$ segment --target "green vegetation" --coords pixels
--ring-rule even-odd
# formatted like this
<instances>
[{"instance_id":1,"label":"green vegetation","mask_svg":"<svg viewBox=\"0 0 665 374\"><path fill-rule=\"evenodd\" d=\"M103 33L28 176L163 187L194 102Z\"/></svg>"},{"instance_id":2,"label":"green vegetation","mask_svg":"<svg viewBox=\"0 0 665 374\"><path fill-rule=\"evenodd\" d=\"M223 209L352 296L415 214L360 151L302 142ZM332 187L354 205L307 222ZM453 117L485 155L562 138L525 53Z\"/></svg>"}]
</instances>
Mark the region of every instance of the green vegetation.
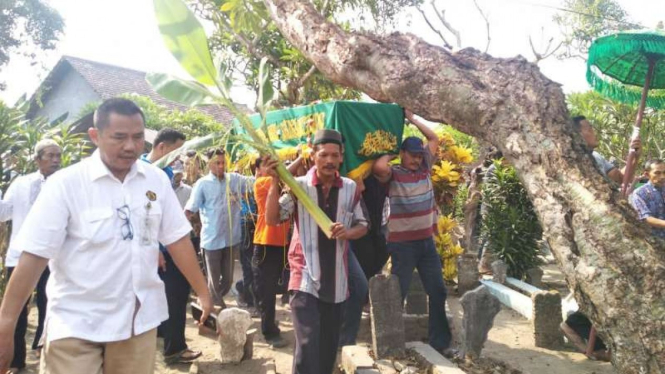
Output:
<instances>
[{"instance_id":1,"label":"green vegetation","mask_svg":"<svg viewBox=\"0 0 665 374\"><path fill-rule=\"evenodd\" d=\"M272 20L263 2L259 0L189 0L188 3L197 15L212 22L215 27L215 31L209 42L211 50L221 61L222 70L241 78L250 89L259 91L259 67L261 59L266 58L272 66L271 79L277 86L278 96L273 104L279 107L306 104L318 100L326 100L339 99L352 100L360 98L360 92L336 85L324 76L295 48L283 37ZM423 0L315 0L314 4L325 17L335 19L356 15L359 22L352 22L375 30L390 26L399 12L406 7L422 4ZM346 22L341 27L351 28L351 22Z\"/></svg>"},{"instance_id":2,"label":"green vegetation","mask_svg":"<svg viewBox=\"0 0 665 374\"><path fill-rule=\"evenodd\" d=\"M598 151L609 160L613 159L623 166L627 155L632 129L637 113L637 106L622 104L607 98L593 91L582 93L574 93L567 96L571 116L584 115L590 122L594 128L599 141ZM642 145L642 160L665 157L665 146L662 141L665 130L665 111L658 111L647 109L644 115L641 133Z\"/></svg>"},{"instance_id":3,"label":"green vegetation","mask_svg":"<svg viewBox=\"0 0 665 374\"><path fill-rule=\"evenodd\" d=\"M498 258L502 260L509 266L508 275L520 279L524 277L526 270L540 266L542 261L539 256L538 243L542 236L542 229L532 204L513 167L502 165L500 161L495 161L495 171L493 176L486 176L482 189L485 210L482 222L482 233L486 240L486 248Z\"/></svg>"}]
</instances>

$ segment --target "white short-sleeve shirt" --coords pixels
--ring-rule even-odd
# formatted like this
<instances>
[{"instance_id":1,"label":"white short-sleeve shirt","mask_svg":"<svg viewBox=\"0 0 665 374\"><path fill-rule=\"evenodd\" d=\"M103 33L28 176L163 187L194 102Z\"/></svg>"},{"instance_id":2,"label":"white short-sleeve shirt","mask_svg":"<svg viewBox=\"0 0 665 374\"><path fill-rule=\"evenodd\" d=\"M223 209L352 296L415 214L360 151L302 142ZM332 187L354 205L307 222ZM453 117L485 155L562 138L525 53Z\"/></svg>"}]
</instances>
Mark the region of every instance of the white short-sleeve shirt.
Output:
<instances>
[{"instance_id":1,"label":"white short-sleeve shirt","mask_svg":"<svg viewBox=\"0 0 665 374\"><path fill-rule=\"evenodd\" d=\"M10 185L4 198L0 203L0 221L4 222L10 220L12 221L12 230L8 249L5 260L5 266L10 267L15 267L18 263L19 258L22 250L16 246L15 240L26 217L40 191L42 183L46 180L40 172L35 172L27 175L17 177Z\"/></svg>"},{"instance_id":2,"label":"white short-sleeve shirt","mask_svg":"<svg viewBox=\"0 0 665 374\"><path fill-rule=\"evenodd\" d=\"M16 245L26 252L49 259L51 274L47 287L48 303L46 330L46 341L72 337L97 342L108 342L124 340L157 327L168 315L164 286L158 275L159 242L167 246L188 235L191 229L167 177L160 169L143 162L135 162L123 183L114 177L102 162L98 150L90 157L53 175L45 184L18 235ZM128 234L127 222L132 226L133 239L122 239ZM129 210L129 221L126 214Z\"/></svg>"}]
</instances>

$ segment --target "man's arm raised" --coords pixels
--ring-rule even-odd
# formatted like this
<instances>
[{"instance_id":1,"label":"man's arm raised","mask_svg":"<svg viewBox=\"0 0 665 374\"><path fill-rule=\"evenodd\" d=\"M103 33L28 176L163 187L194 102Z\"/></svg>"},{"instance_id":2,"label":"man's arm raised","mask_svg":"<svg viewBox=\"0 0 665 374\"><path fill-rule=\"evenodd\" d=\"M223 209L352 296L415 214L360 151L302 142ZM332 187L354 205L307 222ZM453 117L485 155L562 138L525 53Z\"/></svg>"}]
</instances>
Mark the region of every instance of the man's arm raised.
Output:
<instances>
[{"instance_id":1,"label":"man's arm raised","mask_svg":"<svg viewBox=\"0 0 665 374\"><path fill-rule=\"evenodd\" d=\"M265 216L267 225L274 226L280 224L280 210L279 201L281 190L279 183L279 177L277 174L276 169L278 161L269 158L265 160L268 171L268 175L273 179L268 193L265 207L266 211Z\"/></svg>"},{"instance_id":2,"label":"man's arm raised","mask_svg":"<svg viewBox=\"0 0 665 374\"><path fill-rule=\"evenodd\" d=\"M435 132L429 127L426 124L415 118L414 114L409 110L405 108L405 116L409 121L411 123L418 128L421 133L426 137L428 144L428 149L432 155L436 155L439 145L439 139Z\"/></svg>"},{"instance_id":3,"label":"man's arm raised","mask_svg":"<svg viewBox=\"0 0 665 374\"><path fill-rule=\"evenodd\" d=\"M392 155L388 154L380 157L375 161L373 166L372 171L374 175L379 182L384 183L388 182L392 176L392 169L390 163L393 159L397 158L397 155Z\"/></svg>"}]
</instances>

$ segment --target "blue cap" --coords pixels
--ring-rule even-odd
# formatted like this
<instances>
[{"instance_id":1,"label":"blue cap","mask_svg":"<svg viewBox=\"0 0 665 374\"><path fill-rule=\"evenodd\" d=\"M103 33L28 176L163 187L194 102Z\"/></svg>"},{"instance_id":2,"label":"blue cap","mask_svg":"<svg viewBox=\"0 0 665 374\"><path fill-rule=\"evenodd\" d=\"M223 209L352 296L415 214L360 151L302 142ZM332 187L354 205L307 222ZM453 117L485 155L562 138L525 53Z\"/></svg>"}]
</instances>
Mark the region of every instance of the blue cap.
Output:
<instances>
[{"instance_id":1,"label":"blue cap","mask_svg":"<svg viewBox=\"0 0 665 374\"><path fill-rule=\"evenodd\" d=\"M408 152L415 153L425 153L428 151L423 147L423 142L420 138L412 136L407 138L403 139L400 149Z\"/></svg>"}]
</instances>

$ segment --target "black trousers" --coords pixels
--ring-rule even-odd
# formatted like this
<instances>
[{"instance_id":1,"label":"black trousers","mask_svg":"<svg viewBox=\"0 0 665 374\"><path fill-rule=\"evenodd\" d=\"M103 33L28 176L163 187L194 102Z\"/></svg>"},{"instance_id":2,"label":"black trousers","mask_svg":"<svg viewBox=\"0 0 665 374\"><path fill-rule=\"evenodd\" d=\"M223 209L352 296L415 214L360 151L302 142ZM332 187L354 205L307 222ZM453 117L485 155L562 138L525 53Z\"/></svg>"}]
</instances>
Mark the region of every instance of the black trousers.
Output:
<instances>
[{"instance_id":1,"label":"black trousers","mask_svg":"<svg viewBox=\"0 0 665 374\"><path fill-rule=\"evenodd\" d=\"M261 315L261 332L267 340L279 336L280 330L275 321L275 314L276 296L280 287L280 281L284 265L285 247L279 246L271 246L255 245L252 258L253 284L253 291L258 304L258 308Z\"/></svg>"},{"instance_id":2,"label":"black trousers","mask_svg":"<svg viewBox=\"0 0 665 374\"><path fill-rule=\"evenodd\" d=\"M361 238L351 242L351 246L368 281L373 276L381 272L389 257L385 236L381 232L379 227L379 229L371 231L366 235Z\"/></svg>"},{"instance_id":3,"label":"black trousers","mask_svg":"<svg viewBox=\"0 0 665 374\"><path fill-rule=\"evenodd\" d=\"M240 253L240 260L242 272L242 279L236 282L236 289L238 290L240 299L250 306L256 306L257 302L254 292L254 278L252 266L253 248L253 240L255 229L255 225L253 221L249 220L243 223L243 227L242 240L239 251Z\"/></svg>"},{"instance_id":4,"label":"black trousers","mask_svg":"<svg viewBox=\"0 0 665 374\"><path fill-rule=\"evenodd\" d=\"M26 367L26 343L25 336L27 331L28 321L28 305L30 301L29 299L20 314L17 323L14 334L14 352L12 361L10 365L11 368L17 368L22 369ZM14 267L7 267L7 283L11 277L14 270Z\"/></svg>"},{"instance_id":5,"label":"black trousers","mask_svg":"<svg viewBox=\"0 0 665 374\"><path fill-rule=\"evenodd\" d=\"M40 277L36 288L35 299L38 310L38 323L32 345L32 349L35 350L42 348L40 342L43 332L45 320L47 305L46 285L48 281L50 275L50 271L48 265Z\"/></svg>"},{"instance_id":6,"label":"black trousers","mask_svg":"<svg viewBox=\"0 0 665 374\"><path fill-rule=\"evenodd\" d=\"M165 285L169 315L169 319L163 322L159 327L161 334L164 338L164 356L172 355L180 352L188 348L185 338L185 332L187 313L190 291L190 285L184 276L176 266L171 257L168 253L163 252L166 262L166 271L159 270L159 275Z\"/></svg>"},{"instance_id":7,"label":"black trousers","mask_svg":"<svg viewBox=\"0 0 665 374\"><path fill-rule=\"evenodd\" d=\"M326 303L305 292L294 291L290 301L294 331L296 340L292 374L332 374L334 368L338 346L341 324L344 303Z\"/></svg>"}]
</instances>

